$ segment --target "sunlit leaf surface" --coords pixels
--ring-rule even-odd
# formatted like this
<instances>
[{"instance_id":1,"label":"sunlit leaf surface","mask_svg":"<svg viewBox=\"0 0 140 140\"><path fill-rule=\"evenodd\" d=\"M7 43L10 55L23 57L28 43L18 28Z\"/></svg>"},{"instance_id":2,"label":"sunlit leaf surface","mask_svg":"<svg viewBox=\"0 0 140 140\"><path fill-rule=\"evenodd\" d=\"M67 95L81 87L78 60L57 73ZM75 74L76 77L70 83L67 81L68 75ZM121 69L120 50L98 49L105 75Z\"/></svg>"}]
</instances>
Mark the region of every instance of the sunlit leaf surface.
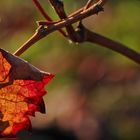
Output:
<instances>
[{"instance_id":1,"label":"sunlit leaf surface","mask_svg":"<svg viewBox=\"0 0 140 140\"><path fill-rule=\"evenodd\" d=\"M28 115L30 115L34 116L35 112L35 111L39 111L43 113L45 113L45 109L44 102L42 97L46 94L46 92L44 88L47 83L53 78L53 75L51 74L40 71L28 63L20 59L1 49L0 50L0 136L13 136L19 131L23 129L27 129L30 130L31 126L30 121ZM23 70L23 72L21 71L17 72L18 69L21 70L17 67L20 67L20 62ZM14 75L14 70L18 76Z\"/></svg>"}]
</instances>

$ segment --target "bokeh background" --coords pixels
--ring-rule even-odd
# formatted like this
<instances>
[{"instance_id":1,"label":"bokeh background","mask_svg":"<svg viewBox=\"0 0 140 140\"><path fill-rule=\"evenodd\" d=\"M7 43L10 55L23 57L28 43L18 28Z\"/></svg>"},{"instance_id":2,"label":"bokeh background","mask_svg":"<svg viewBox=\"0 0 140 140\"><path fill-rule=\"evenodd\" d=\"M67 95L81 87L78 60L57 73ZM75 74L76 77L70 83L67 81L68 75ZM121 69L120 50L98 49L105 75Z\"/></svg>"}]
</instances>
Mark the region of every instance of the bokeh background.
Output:
<instances>
[{"instance_id":1,"label":"bokeh background","mask_svg":"<svg viewBox=\"0 0 140 140\"><path fill-rule=\"evenodd\" d=\"M46 89L48 93L44 98L46 105L46 114L37 113L35 118L31 117L33 128L32 135L25 131L18 134L18 140L26 140L24 139L32 140L83 140L136 140L140 139L140 75L139 73L140 69L139 65L126 58L117 53L113 52L98 45L89 43L77 44L72 43L64 38L59 32L55 32L35 44L22 55L21 57L42 70L56 74L55 78L50 82ZM118 0L116 1L108 1L105 7L105 12L103 12L98 15L92 16L84 20L84 24L87 28L124 44L139 52L140 52L140 19L139 15L140 11L140 0ZM18 48L34 33L37 27L36 21L44 19L36 9L31 0L0 0L0 47L13 53ZM88 0L64 0L65 8L68 14L85 5ZM40 0L45 10L55 21L59 19L49 4L47 0Z\"/></svg>"}]
</instances>

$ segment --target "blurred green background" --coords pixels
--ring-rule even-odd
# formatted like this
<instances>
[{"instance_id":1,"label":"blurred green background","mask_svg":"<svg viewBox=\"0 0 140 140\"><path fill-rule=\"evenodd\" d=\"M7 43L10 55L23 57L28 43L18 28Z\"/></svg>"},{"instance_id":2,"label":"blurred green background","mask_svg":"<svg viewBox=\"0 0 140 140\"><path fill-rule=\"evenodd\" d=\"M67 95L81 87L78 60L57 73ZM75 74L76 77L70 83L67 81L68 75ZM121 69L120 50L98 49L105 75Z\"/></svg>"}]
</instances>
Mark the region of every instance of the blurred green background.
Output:
<instances>
[{"instance_id":1,"label":"blurred green background","mask_svg":"<svg viewBox=\"0 0 140 140\"><path fill-rule=\"evenodd\" d=\"M19 139L25 139L25 137L31 140L33 139L48 140L55 140L59 139L64 140L112 140L136 140L140 139L140 83L139 66L125 57L117 53L113 52L98 45L89 43L77 44L71 43L67 40L58 32L54 32L45 38L35 44L22 55L21 57L42 70L56 74L55 78L51 81L47 87L48 94L44 97L47 110L47 114L36 113L36 117L32 118L33 134L31 135L24 133L19 134ZM109 1L105 6L105 11L84 20L84 24L88 29L106 36L122 43L139 52L140 52L140 19L139 15L140 11L140 0L119 0L117 1ZM12 0L5 1L1 0L0 3L0 46L12 53L24 43L35 31L37 27L36 21L44 19L35 7L32 1ZM65 8L68 14L85 5L88 0L64 0ZM46 11L55 21L59 19L49 4L47 0L40 0L41 3Z\"/></svg>"}]
</instances>

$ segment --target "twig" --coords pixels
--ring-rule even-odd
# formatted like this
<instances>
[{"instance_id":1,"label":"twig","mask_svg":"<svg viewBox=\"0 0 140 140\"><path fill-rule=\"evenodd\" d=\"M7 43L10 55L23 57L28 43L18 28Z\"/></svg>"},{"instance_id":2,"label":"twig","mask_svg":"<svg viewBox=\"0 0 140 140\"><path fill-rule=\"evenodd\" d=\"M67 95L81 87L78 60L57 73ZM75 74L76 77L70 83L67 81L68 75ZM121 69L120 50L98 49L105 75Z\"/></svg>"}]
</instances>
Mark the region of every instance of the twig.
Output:
<instances>
[{"instance_id":1,"label":"twig","mask_svg":"<svg viewBox=\"0 0 140 140\"><path fill-rule=\"evenodd\" d=\"M33 2L38 10L44 17L46 20L51 21L52 21L52 20L48 14L46 14L46 13L41 5L38 1L39 0L33 0Z\"/></svg>"},{"instance_id":2,"label":"twig","mask_svg":"<svg viewBox=\"0 0 140 140\"><path fill-rule=\"evenodd\" d=\"M78 15L79 14L86 9L85 6L72 13L67 17L72 17ZM98 3L100 6L104 6L107 1L108 0L99 0ZM90 1L91 0L89 0L89 1ZM97 4L97 3L96 2L96 4ZM88 6L88 8L89 8L89 7Z\"/></svg>"},{"instance_id":3,"label":"twig","mask_svg":"<svg viewBox=\"0 0 140 140\"><path fill-rule=\"evenodd\" d=\"M49 0L49 1L51 4L53 8L54 8L60 19L66 19L67 17L66 12L65 14L64 6L62 1L58 2L55 0ZM69 38L70 39L75 42L77 41L77 37L75 33L75 31L72 25L68 25L67 27L66 25L66 28Z\"/></svg>"},{"instance_id":4,"label":"twig","mask_svg":"<svg viewBox=\"0 0 140 140\"><path fill-rule=\"evenodd\" d=\"M103 47L104 47L119 53L123 55L124 56L125 56L139 64L140 64L140 54L130 48L129 48L126 46L122 44L110 39L99 34L93 32L89 30L83 26L81 29L83 34L83 41L92 42L90 43L95 43L102 46Z\"/></svg>"},{"instance_id":5,"label":"twig","mask_svg":"<svg viewBox=\"0 0 140 140\"><path fill-rule=\"evenodd\" d=\"M31 38L20 47L20 48L13 54L18 56L20 55L24 52L31 46L38 41L46 36L50 33L60 29L68 25L70 25L89 16L92 15L96 14L103 9L100 7L99 7L98 3L94 5L81 13L82 14L76 15L73 17L68 18L64 20L62 20L49 26L48 25L46 21L38 22L39 25L40 26L43 27L44 27L46 24L47 28L43 28L43 33L41 30L40 32L40 27L39 28L39 31L38 29L37 31ZM41 34L42 32L43 34L43 35Z\"/></svg>"},{"instance_id":6,"label":"twig","mask_svg":"<svg viewBox=\"0 0 140 140\"><path fill-rule=\"evenodd\" d=\"M87 4L84 6L84 10L90 7L93 2L93 0L88 0Z\"/></svg>"},{"instance_id":7,"label":"twig","mask_svg":"<svg viewBox=\"0 0 140 140\"><path fill-rule=\"evenodd\" d=\"M51 30L51 32L55 30L59 30L57 29L62 28L64 27L72 24L82 20L82 19L86 19L85 18L95 14L97 14L101 11L103 11L103 9L100 5L96 4L97 5L94 5L91 7L85 10L79 14L72 17L69 17L63 20L58 21L58 22L47 27L47 29L50 33ZM38 24L41 25L47 26L48 24L44 21L38 21Z\"/></svg>"},{"instance_id":8,"label":"twig","mask_svg":"<svg viewBox=\"0 0 140 140\"><path fill-rule=\"evenodd\" d=\"M66 20L61 20L52 24L48 25L46 22L42 21L41 21L37 23L41 26L33 36L18 50L13 54L18 55L20 55L25 51L32 45L49 34L61 28L65 27L83 19L91 15L97 14L98 12L102 10L101 4L102 5L107 1L101 1L101 0L95 4L91 6L87 9L83 11L80 12L80 14L75 14L72 18L71 16L65 19ZM129 58L139 64L140 64L140 54L124 45L121 44L105 37L96 33L92 32L87 29L80 23L76 32L80 37L82 39L78 42L84 42L88 41L89 42L98 44L106 48L110 49L123 55ZM44 26L47 25L47 26L45 29Z\"/></svg>"},{"instance_id":9,"label":"twig","mask_svg":"<svg viewBox=\"0 0 140 140\"><path fill-rule=\"evenodd\" d=\"M29 48L31 47L29 46L31 46L38 41L44 37L43 34L43 30L44 30L43 26L42 26L38 28L33 36L30 37L19 49L14 52L14 55L19 56Z\"/></svg>"},{"instance_id":10,"label":"twig","mask_svg":"<svg viewBox=\"0 0 140 140\"><path fill-rule=\"evenodd\" d=\"M33 0L33 1L39 12L43 15L45 19L51 22L53 21L50 16L46 13L41 5L38 0ZM65 37L67 37L66 33L61 29L59 29L59 32Z\"/></svg>"}]
</instances>

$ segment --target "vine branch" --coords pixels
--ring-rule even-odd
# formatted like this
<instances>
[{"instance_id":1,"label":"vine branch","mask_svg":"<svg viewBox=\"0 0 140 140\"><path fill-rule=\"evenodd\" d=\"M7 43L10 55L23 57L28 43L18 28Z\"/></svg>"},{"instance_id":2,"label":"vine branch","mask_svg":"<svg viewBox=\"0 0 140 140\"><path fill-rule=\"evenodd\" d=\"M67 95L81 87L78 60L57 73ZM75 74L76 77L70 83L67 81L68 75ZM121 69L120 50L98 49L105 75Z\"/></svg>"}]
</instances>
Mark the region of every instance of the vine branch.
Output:
<instances>
[{"instance_id":1,"label":"vine branch","mask_svg":"<svg viewBox=\"0 0 140 140\"><path fill-rule=\"evenodd\" d=\"M103 8L102 8L107 1L108 0L100 0L93 4L93 0L88 0L87 4L83 7L68 16L66 14L64 10L63 3L56 3L56 0L49 0L49 1L53 7L60 18L60 19L61 20L57 21L48 20L52 22L50 23L49 23L46 21L38 21L38 28L34 35L16 51L14 54L19 56L20 55L24 52L31 46L38 41L53 32L59 30L63 28L66 28L67 32L69 36L68 36L73 42L77 42L81 43L84 42L88 42L98 44L102 46L103 47L110 49L123 55L124 56L125 56L137 63L140 64L140 54L124 45L115 41L101 35L91 31L89 29L85 28L81 21L86 18L92 15L97 14L101 11L103 11ZM79 20L80 22L77 28L75 29L73 28L72 24L78 22ZM35 1L37 0L32 0Z\"/></svg>"},{"instance_id":2,"label":"vine branch","mask_svg":"<svg viewBox=\"0 0 140 140\"><path fill-rule=\"evenodd\" d=\"M78 21L83 19L89 16L99 13L99 12L104 10L103 9L99 4L103 4L99 2L101 1L97 2L97 3L93 5L89 8L83 11L79 14L74 15L73 17L69 17L65 19L58 21L48 25L48 22L46 21L38 21L39 28L36 31L34 35L17 50L14 54L15 55L19 56L35 43L49 34L60 29L72 24L78 22Z\"/></svg>"}]
</instances>

